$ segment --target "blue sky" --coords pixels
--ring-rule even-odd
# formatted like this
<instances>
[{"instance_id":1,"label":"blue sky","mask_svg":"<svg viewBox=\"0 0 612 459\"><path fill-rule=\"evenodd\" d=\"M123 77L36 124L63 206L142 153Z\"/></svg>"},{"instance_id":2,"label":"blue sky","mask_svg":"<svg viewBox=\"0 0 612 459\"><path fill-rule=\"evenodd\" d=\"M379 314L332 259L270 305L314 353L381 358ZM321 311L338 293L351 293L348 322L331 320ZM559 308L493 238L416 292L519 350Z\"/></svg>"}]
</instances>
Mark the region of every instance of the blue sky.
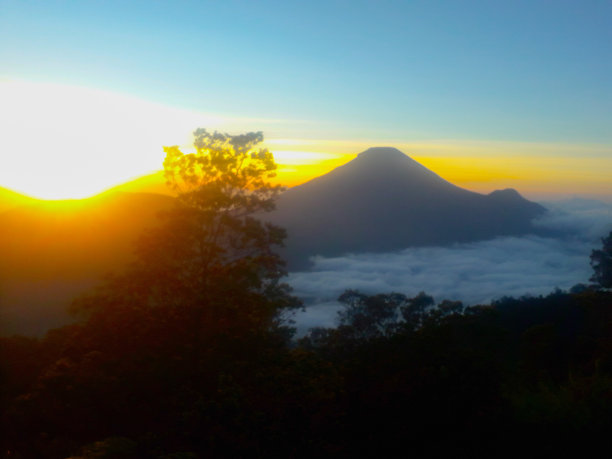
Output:
<instances>
[{"instance_id":1,"label":"blue sky","mask_svg":"<svg viewBox=\"0 0 612 459\"><path fill-rule=\"evenodd\" d=\"M112 90L175 106L252 117L282 118L330 123L339 127L339 134L369 133L375 137L415 135L421 137L608 142L612 141L612 3L608 1L432 1L218 2L72 2L1 1L0 56L2 77L49 81Z\"/></svg>"},{"instance_id":2,"label":"blue sky","mask_svg":"<svg viewBox=\"0 0 612 459\"><path fill-rule=\"evenodd\" d=\"M253 120L252 130L263 129L268 137L374 141L384 143L442 140L563 143L604 145L597 155L612 155L612 38L612 1L312 1L308 2L238 1L163 2L149 1L32 1L0 0L0 79L71 85L120 93L173 107ZM278 120L277 124L258 120Z\"/></svg>"}]
</instances>

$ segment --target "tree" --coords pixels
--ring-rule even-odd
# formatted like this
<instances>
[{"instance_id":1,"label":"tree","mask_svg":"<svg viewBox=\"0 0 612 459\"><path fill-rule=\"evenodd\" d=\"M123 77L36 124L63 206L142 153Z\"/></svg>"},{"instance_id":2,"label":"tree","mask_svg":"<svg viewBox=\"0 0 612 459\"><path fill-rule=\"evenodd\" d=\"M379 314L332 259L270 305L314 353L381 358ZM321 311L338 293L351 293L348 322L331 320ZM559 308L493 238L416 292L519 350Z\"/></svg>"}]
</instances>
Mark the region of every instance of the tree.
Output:
<instances>
[{"instance_id":1,"label":"tree","mask_svg":"<svg viewBox=\"0 0 612 459\"><path fill-rule=\"evenodd\" d=\"M401 313L404 320L405 320L405 324L408 329L413 330L417 329L423 325L423 321L427 316L428 311L434 304L434 298L422 291L417 296L407 301L401 308Z\"/></svg>"},{"instance_id":2,"label":"tree","mask_svg":"<svg viewBox=\"0 0 612 459\"><path fill-rule=\"evenodd\" d=\"M406 296L398 293L384 294L369 296L354 290L347 290L338 298L339 302L344 304L345 308L339 312L339 329L350 330L352 335L359 340L368 340L392 335L397 330L398 322L398 309L408 301Z\"/></svg>"},{"instance_id":3,"label":"tree","mask_svg":"<svg viewBox=\"0 0 612 459\"><path fill-rule=\"evenodd\" d=\"M195 131L195 152L185 154L177 147L167 147L164 171L169 184L177 193L176 205L164 215L160 224L139 239L135 264L74 304L74 308L86 315L81 323L60 330L61 346L39 378L25 406L16 410L25 413L23 423L13 422L18 438L34 418L40 432L46 432L62 448L56 457L67 457L71 445L107 445L107 439L122 437L135 441L153 431L169 452L182 443L206 456L218 457L224 448L249 449L244 437L248 431L248 441L256 442L259 416L275 402L284 410L283 399L260 404L258 397L264 375L285 371L279 363L287 360L287 333L280 320L280 311L299 305L281 279L284 274L283 262L273 250L283 242L284 230L261 221L282 188L269 184L276 168L271 152L258 146L264 140L260 132L234 136L199 129ZM50 446L46 439L27 457L37 457ZM95 412L95 423L79 421Z\"/></svg>"},{"instance_id":4,"label":"tree","mask_svg":"<svg viewBox=\"0 0 612 459\"><path fill-rule=\"evenodd\" d=\"M142 236L137 246L137 260L127 274L116 278L101 292L80 301L77 307L81 309L108 309L110 305L129 304L129 309L162 309L174 317L178 314L194 328L205 326L209 330L239 334L249 330L262 330L276 325L280 309L297 306L297 301L289 295L289 287L279 280L285 275L284 262L273 250L281 245L286 235L283 229L261 221L264 213L274 208L274 199L283 188L270 184L277 168L272 153L260 147L263 137L261 131L236 136L198 129L194 133L194 153L183 153L178 146L165 147L164 174L168 184L177 194L176 206L165 214L161 225Z\"/></svg>"},{"instance_id":5,"label":"tree","mask_svg":"<svg viewBox=\"0 0 612 459\"><path fill-rule=\"evenodd\" d=\"M612 230L609 235L602 239L602 249L598 250L593 250L590 256L592 266L594 270L594 274L590 280L597 283L604 288L612 288Z\"/></svg>"}]
</instances>

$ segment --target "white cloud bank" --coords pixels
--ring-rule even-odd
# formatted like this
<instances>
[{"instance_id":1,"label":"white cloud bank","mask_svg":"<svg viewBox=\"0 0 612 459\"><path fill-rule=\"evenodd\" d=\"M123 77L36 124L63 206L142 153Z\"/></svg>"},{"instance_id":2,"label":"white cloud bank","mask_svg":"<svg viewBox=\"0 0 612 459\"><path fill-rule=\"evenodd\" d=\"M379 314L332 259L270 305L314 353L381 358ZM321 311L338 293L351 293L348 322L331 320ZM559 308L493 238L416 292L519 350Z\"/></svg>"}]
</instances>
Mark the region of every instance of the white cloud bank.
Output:
<instances>
[{"instance_id":1,"label":"white cloud bank","mask_svg":"<svg viewBox=\"0 0 612 459\"><path fill-rule=\"evenodd\" d=\"M601 246L600 238L612 230L612 206L595 201L572 200L546 204L551 211L536 223L539 227L559 232L557 237L526 236L522 237L502 237L491 240L444 247L412 248L393 253L347 255L333 258L315 257L312 271L291 273L288 280L294 289L294 294L302 299L306 306L306 311L295 315L296 325L302 331L313 326L333 326L339 305L335 300L345 289L356 289L369 294L398 292L413 296L424 290L438 301L445 299L460 300L467 304L487 303L503 296L544 295L557 288L568 289L578 283L587 283L592 273L589 256L592 250Z\"/></svg>"}]
</instances>

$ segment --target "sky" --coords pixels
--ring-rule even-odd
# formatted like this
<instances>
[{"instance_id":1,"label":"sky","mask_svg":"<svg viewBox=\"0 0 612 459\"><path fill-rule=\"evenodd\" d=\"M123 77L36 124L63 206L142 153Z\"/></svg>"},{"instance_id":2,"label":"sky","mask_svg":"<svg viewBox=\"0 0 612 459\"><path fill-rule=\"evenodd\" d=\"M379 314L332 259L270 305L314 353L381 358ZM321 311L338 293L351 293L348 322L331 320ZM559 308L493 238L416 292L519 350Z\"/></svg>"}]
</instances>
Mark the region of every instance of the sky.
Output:
<instances>
[{"instance_id":1,"label":"sky","mask_svg":"<svg viewBox=\"0 0 612 459\"><path fill-rule=\"evenodd\" d=\"M34 1L0 0L0 186L43 198L81 198L162 168L162 145L190 145L190 134L197 126L231 132L262 131L280 166L280 179L291 186L325 172L372 146L393 145L453 183L482 193L511 186L533 200L582 195L612 201L612 3L608 1L359 1L261 2L243 1Z\"/></svg>"}]
</instances>

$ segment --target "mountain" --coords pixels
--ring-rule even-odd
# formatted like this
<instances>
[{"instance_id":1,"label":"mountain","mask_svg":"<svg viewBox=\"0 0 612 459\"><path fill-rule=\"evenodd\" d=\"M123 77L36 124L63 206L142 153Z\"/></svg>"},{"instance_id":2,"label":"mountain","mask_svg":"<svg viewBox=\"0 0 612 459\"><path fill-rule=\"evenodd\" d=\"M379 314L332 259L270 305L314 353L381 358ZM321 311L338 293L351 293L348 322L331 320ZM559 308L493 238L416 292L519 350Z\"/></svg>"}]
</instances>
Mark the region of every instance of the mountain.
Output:
<instances>
[{"instance_id":1,"label":"mountain","mask_svg":"<svg viewBox=\"0 0 612 459\"><path fill-rule=\"evenodd\" d=\"M5 188L0 187L0 213L1 213L14 207L19 206L26 204L35 202L37 200Z\"/></svg>"},{"instance_id":2,"label":"mountain","mask_svg":"<svg viewBox=\"0 0 612 459\"><path fill-rule=\"evenodd\" d=\"M500 190L484 195L463 189L450 183L395 148L380 147L367 149L350 162L308 182L288 190L279 197L276 210L265 218L287 229L289 235L283 255L289 262L290 269L302 269L308 265L307 258L314 255L335 256L353 252L378 252L395 250L415 246L438 245L480 240L506 235L520 235L533 231L531 220L545 212L545 208L522 197L513 189Z\"/></svg>"},{"instance_id":3,"label":"mountain","mask_svg":"<svg viewBox=\"0 0 612 459\"><path fill-rule=\"evenodd\" d=\"M287 191L279 197L276 212L265 214L262 218L287 228L289 236L284 256L293 270L308 267L308 257L315 255L334 256L349 252L376 252L394 250L412 246L448 244L489 238L501 235L524 234L532 231L531 220L544 212L544 208L523 198L515 190L500 190L484 196L453 185L394 148L372 148L360 154L356 159L322 176ZM170 207L174 199L166 195L118 191L124 187L87 199L68 201L43 201L25 197L0 188L0 335L15 333L35 335L71 320L65 311L72 299L99 283L106 273L119 270L133 259L133 243L145 229L156 224L159 211Z\"/></svg>"},{"instance_id":4,"label":"mountain","mask_svg":"<svg viewBox=\"0 0 612 459\"><path fill-rule=\"evenodd\" d=\"M60 201L47 201L31 200L0 213L0 335L19 333L31 335L42 333L53 326L61 325L69 320L66 310L72 299L98 283L106 273L119 271L133 259L133 245L138 236L147 228L156 224L159 211L169 208L173 201L172 197L157 194L117 192L113 191L89 199Z\"/></svg>"}]
</instances>

